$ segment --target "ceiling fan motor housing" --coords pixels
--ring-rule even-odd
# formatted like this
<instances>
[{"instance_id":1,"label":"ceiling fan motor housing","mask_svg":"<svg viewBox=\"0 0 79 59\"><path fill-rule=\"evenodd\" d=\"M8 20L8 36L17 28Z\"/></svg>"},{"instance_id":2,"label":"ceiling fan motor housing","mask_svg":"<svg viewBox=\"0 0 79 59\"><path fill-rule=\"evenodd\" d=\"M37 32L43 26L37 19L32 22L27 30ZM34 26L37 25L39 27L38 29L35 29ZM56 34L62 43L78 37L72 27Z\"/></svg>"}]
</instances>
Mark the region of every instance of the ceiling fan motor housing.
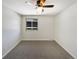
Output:
<instances>
[{"instance_id":1,"label":"ceiling fan motor housing","mask_svg":"<svg viewBox=\"0 0 79 59\"><path fill-rule=\"evenodd\" d=\"M42 7L46 0L37 0L37 5L40 7Z\"/></svg>"}]
</instances>

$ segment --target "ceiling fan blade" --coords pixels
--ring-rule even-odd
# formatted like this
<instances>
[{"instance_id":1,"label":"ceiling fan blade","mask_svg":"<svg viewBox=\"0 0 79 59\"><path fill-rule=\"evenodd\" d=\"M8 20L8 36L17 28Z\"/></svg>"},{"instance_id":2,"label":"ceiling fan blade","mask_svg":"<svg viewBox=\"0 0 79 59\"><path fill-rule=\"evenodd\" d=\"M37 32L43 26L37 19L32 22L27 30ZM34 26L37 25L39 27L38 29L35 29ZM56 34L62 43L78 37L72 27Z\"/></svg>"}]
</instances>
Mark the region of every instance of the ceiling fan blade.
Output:
<instances>
[{"instance_id":1,"label":"ceiling fan blade","mask_svg":"<svg viewBox=\"0 0 79 59\"><path fill-rule=\"evenodd\" d=\"M54 5L46 5L42 7L49 8L54 7Z\"/></svg>"}]
</instances>

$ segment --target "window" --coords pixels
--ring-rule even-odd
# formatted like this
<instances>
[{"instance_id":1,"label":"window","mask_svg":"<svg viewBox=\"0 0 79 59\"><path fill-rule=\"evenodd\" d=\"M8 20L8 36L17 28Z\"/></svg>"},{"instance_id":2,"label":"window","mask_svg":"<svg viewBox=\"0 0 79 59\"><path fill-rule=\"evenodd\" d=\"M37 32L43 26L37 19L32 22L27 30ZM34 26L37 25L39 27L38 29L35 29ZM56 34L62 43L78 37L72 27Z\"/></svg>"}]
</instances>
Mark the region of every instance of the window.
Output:
<instances>
[{"instance_id":1,"label":"window","mask_svg":"<svg viewBox=\"0 0 79 59\"><path fill-rule=\"evenodd\" d=\"M26 30L38 30L38 20L33 18L27 18L26 23Z\"/></svg>"}]
</instances>

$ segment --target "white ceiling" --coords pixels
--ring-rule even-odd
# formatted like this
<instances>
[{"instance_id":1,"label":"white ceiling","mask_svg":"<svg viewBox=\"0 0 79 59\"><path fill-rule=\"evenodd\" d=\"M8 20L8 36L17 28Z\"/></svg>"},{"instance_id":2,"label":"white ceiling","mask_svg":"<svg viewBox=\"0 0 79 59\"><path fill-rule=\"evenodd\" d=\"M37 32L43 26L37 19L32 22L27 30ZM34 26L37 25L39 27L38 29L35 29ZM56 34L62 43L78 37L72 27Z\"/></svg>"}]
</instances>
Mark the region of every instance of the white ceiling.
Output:
<instances>
[{"instance_id":1,"label":"white ceiling","mask_svg":"<svg viewBox=\"0 0 79 59\"><path fill-rule=\"evenodd\" d=\"M40 15L41 13L40 12L42 11L35 9L35 6L34 6L36 2L36 0L3 0L3 5L4 5L18 13L22 15ZM67 8L69 6L76 2L76 0L46 0L46 3L44 4L51 4L56 5L52 8L44 8L44 12L42 12L42 15L55 15L60 12ZM28 1L28 3L25 3L25 1Z\"/></svg>"}]
</instances>

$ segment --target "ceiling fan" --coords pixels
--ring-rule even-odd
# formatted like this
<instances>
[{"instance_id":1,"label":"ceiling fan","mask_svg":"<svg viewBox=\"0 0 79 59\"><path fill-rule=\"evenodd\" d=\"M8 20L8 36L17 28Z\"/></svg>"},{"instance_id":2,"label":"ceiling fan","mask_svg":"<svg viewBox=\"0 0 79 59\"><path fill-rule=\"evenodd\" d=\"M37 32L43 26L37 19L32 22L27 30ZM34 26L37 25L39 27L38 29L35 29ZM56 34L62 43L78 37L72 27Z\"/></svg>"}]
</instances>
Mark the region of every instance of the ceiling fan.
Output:
<instances>
[{"instance_id":1,"label":"ceiling fan","mask_svg":"<svg viewBox=\"0 0 79 59\"><path fill-rule=\"evenodd\" d=\"M37 0L37 5L38 7L42 7L42 12L44 12L44 8L51 8L55 6L53 5L45 5L46 0Z\"/></svg>"},{"instance_id":2,"label":"ceiling fan","mask_svg":"<svg viewBox=\"0 0 79 59\"><path fill-rule=\"evenodd\" d=\"M53 5L45 5L46 0L37 0L37 6L40 7L47 8L51 8L55 6Z\"/></svg>"},{"instance_id":3,"label":"ceiling fan","mask_svg":"<svg viewBox=\"0 0 79 59\"><path fill-rule=\"evenodd\" d=\"M30 5L35 7L35 9L40 8L38 7L42 7L41 11L42 9L42 12L44 12L44 8L51 8L55 6L53 5L47 5L45 4L46 0L35 0L35 5L33 5L33 4L26 1L24 2L27 3ZM31 1L32 1L33 0L31 0ZM34 0L33 1L34 3Z\"/></svg>"}]
</instances>

